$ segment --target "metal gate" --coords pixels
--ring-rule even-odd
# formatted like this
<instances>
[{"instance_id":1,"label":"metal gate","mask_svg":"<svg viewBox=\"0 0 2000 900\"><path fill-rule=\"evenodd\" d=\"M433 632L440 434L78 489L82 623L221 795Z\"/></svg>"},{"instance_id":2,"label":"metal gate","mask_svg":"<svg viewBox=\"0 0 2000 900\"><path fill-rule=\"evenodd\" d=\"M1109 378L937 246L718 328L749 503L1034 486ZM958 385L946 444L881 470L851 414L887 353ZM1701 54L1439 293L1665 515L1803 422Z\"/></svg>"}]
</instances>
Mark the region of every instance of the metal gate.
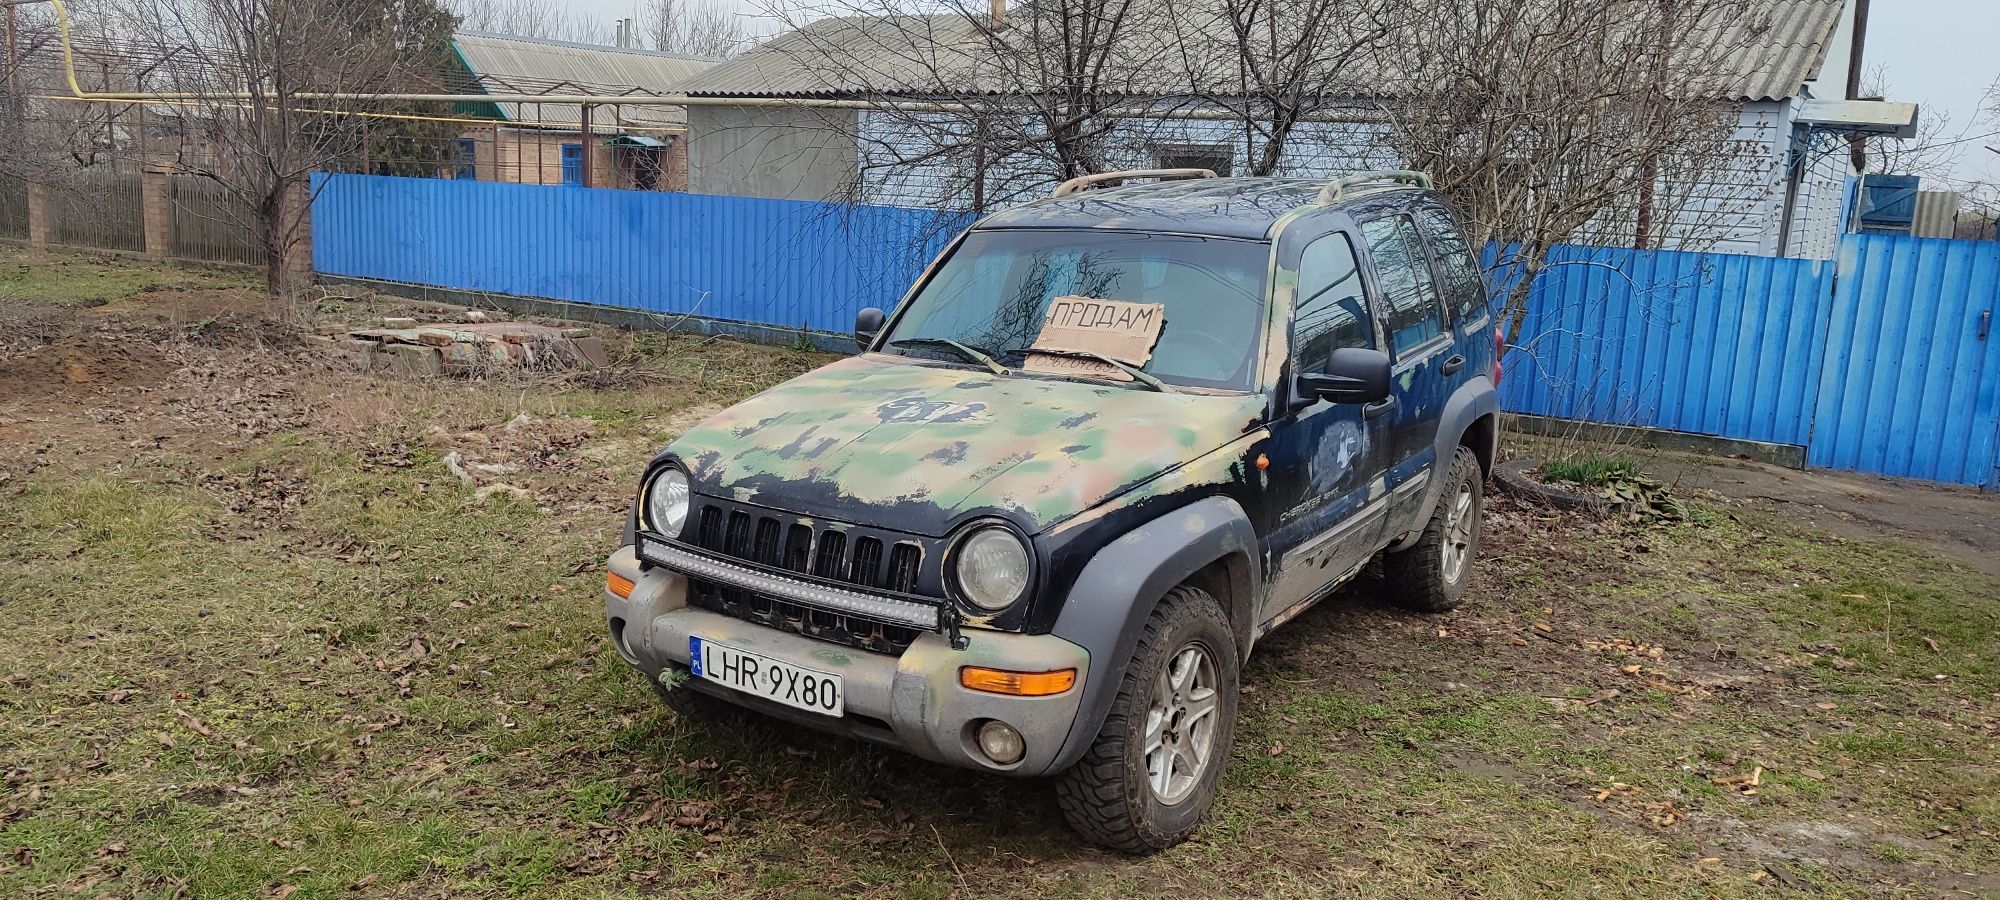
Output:
<instances>
[{"instance_id":1,"label":"metal gate","mask_svg":"<svg viewBox=\"0 0 2000 900\"><path fill-rule=\"evenodd\" d=\"M1848 235L1843 239L1807 456L1808 465L1964 484L2000 491L2000 338L1995 338L1995 318L2000 316L2000 243L1873 235Z\"/></svg>"}]
</instances>

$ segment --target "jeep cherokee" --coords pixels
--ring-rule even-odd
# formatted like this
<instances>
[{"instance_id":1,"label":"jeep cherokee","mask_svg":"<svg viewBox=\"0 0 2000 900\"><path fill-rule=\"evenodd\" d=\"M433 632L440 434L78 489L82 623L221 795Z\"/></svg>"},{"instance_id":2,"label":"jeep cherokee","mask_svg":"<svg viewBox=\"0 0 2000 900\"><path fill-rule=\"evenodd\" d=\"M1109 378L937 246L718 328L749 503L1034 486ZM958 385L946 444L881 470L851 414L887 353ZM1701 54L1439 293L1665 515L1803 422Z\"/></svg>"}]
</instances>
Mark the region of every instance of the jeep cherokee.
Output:
<instances>
[{"instance_id":1,"label":"jeep cherokee","mask_svg":"<svg viewBox=\"0 0 2000 900\"><path fill-rule=\"evenodd\" d=\"M607 575L606 607L612 644L678 710L720 701L955 765L1018 776L1053 776L1066 818L1089 841L1131 853L1158 850L1186 838L1208 807L1231 748L1241 666L1260 638L1331 593L1378 557L1390 595L1414 610L1447 611L1463 597L1479 542L1482 487L1495 453L1499 346L1480 269L1455 217L1419 173L1372 171L1335 180L1218 177L1197 169L1091 175L1065 184L1051 197L987 216L955 239L893 310L862 309L855 334L861 353L764 391L688 430L651 461ZM1061 318L1107 334L1051 342L1052 323Z\"/></svg>"}]
</instances>

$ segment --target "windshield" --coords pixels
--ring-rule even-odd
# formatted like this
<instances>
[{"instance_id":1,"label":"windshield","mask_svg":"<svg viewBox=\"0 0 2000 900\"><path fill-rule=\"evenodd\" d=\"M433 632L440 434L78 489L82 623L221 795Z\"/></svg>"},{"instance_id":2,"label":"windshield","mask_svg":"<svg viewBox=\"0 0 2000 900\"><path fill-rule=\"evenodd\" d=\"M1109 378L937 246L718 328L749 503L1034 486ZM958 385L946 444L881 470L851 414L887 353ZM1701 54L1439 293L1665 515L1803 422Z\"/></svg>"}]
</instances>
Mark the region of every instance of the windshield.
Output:
<instances>
[{"instance_id":1,"label":"windshield","mask_svg":"<svg viewBox=\"0 0 2000 900\"><path fill-rule=\"evenodd\" d=\"M1051 300L1070 295L1164 305L1163 326L1152 356L1140 369L1164 382L1213 388L1248 389L1263 324L1263 303L1268 243L1233 239L1084 230L998 230L972 232L909 304L882 346L915 339L958 341L1015 368L1036 339ZM890 351L966 363L962 353L918 340Z\"/></svg>"}]
</instances>

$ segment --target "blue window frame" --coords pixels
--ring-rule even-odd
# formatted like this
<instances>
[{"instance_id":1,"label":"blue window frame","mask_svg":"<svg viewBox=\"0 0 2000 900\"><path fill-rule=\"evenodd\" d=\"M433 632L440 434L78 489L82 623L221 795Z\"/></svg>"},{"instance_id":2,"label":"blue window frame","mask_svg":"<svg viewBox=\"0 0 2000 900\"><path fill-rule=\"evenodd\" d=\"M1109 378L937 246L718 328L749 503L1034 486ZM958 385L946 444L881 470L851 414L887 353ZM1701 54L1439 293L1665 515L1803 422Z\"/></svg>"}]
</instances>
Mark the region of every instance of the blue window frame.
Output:
<instances>
[{"instance_id":1,"label":"blue window frame","mask_svg":"<svg viewBox=\"0 0 2000 900\"><path fill-rule=\"evenodd\" d=\"M583 148L581 144L566 143L561 146L561 161L562 183L567 185L583 186Z\"/></svg>"},{"instance_id":2,"label":"blue window frame","mask_svg":"<svg viewBox=\"0 0 2000 900\"><path fill-rule=\"evenodd\" d=\"M476 155L477 151L475 139L469 138L461 138L456 141L457 155L454 170L454 178L462 180L475 180L477 176Z\"/></svg>"}]
</instances>

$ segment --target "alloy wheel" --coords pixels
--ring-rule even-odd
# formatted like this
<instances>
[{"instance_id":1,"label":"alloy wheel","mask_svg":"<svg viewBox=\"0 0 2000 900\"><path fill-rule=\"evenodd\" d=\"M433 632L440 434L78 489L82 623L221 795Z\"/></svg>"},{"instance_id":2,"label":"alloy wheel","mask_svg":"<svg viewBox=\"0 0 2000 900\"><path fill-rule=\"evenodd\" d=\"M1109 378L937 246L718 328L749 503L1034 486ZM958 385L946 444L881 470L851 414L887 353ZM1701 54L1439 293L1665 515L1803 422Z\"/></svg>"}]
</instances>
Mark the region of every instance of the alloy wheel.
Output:
<instances>
[{"instance_id":1,"label":"alloy wheel","mask_svg":"<svg viewBox=\"0 0 2000 900\"><path fill-rule=\"evenodd\" d=\"M1460 579L1470 553L1476 521L1474 493L1471 485L1463 485L1453 499L1445 522L1441 564L1443 577L1447 584L1456 584Z\"/></svg>"},{"instance_id":2,"label":"alloy wheel","mask_svg":"<svg viewBox=\"0 0 2000 900\"><path fill-rule=\"evenodd\" d=\"M1190 642L1168 657L1157 676L1145 731L1144 755L1149 786L1160 803L1169 807L1186 799L1200 783L1213 760L1219 699L1216 667L1208 649L1199 642Z\"/></svg>"}]
</instances>

